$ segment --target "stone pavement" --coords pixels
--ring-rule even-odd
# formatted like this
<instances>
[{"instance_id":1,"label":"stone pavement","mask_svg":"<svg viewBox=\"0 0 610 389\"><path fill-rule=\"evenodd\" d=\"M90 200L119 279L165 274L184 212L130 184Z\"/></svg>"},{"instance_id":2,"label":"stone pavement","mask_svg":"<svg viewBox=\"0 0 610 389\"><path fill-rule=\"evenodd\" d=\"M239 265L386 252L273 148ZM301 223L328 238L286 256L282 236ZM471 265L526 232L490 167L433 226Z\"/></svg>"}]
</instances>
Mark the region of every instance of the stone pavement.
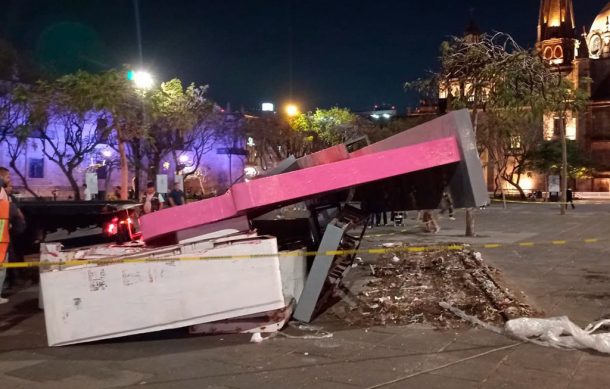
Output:
<instances>
[{"instance_id":1,"label":"stone pavement","mask_svg":"<svg viewBox=\"0 0 610 389\"><path fill-rule=\"evenodd\" d=\"M37 288L32 286L12 296L9 304L0 306L0 388L107 388L111 387L192 388L458 388L610 388L610 375L605 372L609 357L592 352L564 351L519 343L505 337L474 328L455 331L441 331L421 325L355 328L323 316L313 323L333 333L333 337L325 339L291 339L279 336L259 344L251 344L247 335L188 337L181 331L172 331L92 344L54 348L46 347L43 315L37 308ZM562 217L554 204L510 204L506 210L497 205L476 213L478 238L461 237L464 230L463 212L458 212L456 221L442 219L440 234L423 234L411 219L405 228L374 228L367 239L366 248L394 240L422 243L444 242L501 243L505 246L480 250L485 260L503 271L504 281L514 289L525 294L529 302L549 315L567 315L576 323L584 325L610 313L610 222L610 204L588 205L577 203L577 209ZM534 247L519 247L515 242L538 242ZM601 243L584 243L583 239L604 238Z\"/></svg>"}]
</instances>

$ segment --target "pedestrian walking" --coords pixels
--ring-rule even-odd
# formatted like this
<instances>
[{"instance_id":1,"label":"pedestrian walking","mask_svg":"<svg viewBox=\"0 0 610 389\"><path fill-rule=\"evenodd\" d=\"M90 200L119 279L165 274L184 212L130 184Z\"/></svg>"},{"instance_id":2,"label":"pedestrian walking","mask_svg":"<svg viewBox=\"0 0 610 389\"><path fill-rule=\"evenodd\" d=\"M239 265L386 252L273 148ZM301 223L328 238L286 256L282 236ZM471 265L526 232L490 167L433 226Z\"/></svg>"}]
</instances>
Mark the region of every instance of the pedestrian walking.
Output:
<instances>
[{"instance_id":1,"label":"pedestrian walking","mask_svg":"<svg viewBox=\"0 0 610 389\"><path fill-rule=\"evenodd\" d=\"M449 192L445 190L442 194L441 205L441 209L440 214L443 214L442 215L447 211L448 211L449 219L451 220L455 220L454 214L453 201L451 196Z\"/></svg>"},{"instance_id":2,"label":"pedestrian walking","mask_svg":"<svg viewBox=\"0 0 610 389\"><path fill-rule=\"evenodd\" d=\"M571 188L568 188L566 192L566 201L571 205L572 209L575 209L575 206L573 202L573 192ZM565 204L565 205L567 209L567 204Z\"/></svg>"}]
</instances>

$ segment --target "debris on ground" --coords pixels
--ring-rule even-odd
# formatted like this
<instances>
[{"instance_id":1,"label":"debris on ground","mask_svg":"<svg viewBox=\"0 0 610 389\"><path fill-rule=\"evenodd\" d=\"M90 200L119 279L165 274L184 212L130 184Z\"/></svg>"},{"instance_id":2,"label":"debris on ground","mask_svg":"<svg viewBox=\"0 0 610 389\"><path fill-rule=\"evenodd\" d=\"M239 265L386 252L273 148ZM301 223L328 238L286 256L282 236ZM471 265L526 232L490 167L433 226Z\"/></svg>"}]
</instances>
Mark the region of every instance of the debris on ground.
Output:
<instances>
[{"instance_id":1,"label":"debris on ground","mask_svg":"<svg viewBox=\"0 0 610 389\"><path fill-rule=\"evenodd\" d=\"M446 302L487 323L504 324L508 319L540 315L532 307L521 301L506 288L499 284L500 275L499 271L486 264L480 254L466 247L458 250L440 249L417 252L409 252L398 246L395 252L390 252L380 255L374 263L358 267L359 273L351 276L366 277L364 285L356 291L352 291L356 304L340 301L330 311L351 325L371 326L376 325L424 323L440 328L455 328L463 326L465 321L448 312L439 306L439 302Z\"/></svg>"},{"instance_id":2,"label":"debris on ground","mask_svg":"<svg viewBox=\"0 0 610 389\"><path fill-rule=\"evenodd\" d=\"M493 326L483 322L476 317L470 315L442 301L439 305L459 317L483 328L493 332L506 335L516 339L546 347L573 350L580 350L591 349L601 353L610 354L610 332L600 332L601 329L610 327L610 319L600 320L589 324L583 329L574 323L566 316L546 318L522 318L512 319L506 322L503 328Z\"/></svg>"}]
</instances>

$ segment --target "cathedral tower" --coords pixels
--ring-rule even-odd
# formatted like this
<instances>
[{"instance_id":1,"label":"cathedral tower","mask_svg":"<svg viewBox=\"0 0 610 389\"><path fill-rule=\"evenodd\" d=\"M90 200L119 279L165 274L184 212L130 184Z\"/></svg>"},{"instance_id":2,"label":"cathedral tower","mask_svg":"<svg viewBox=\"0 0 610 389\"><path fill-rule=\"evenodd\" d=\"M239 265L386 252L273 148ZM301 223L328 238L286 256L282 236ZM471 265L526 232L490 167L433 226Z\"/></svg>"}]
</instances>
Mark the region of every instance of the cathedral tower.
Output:
<instances>
[{"instance_id":1,"label":"cathedral tower","mask_svg":"<svg viewBox=\"0 0 610 389\"><path fill-rule=\"evenodd\" d=\"M538 28L538 37L536 46L545 60L552 64L568 67L571 67L572 63L576 56L579 44L576 33L573 6L573 0L541 0Z\"/></svg>"}]
</instances>

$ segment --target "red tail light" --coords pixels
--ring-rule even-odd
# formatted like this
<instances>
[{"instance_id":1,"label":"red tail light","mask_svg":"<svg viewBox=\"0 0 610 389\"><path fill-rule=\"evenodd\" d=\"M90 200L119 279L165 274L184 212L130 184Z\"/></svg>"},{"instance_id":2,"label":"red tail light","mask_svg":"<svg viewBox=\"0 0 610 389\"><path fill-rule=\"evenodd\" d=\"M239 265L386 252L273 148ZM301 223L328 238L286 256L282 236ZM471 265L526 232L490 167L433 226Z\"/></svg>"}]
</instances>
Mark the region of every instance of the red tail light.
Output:
<instances>
[{"instance_id":1,"label":"red tail light","mask_svg":"<svg viewBox=\"0 0 610 389\"><path fill-rule=\"evenodd\" d=\"M118 217L114 217L111 221L111 222L106 224L104 231L107 236L113 236L117 234L118 232L118 224L119 220Z\"/></svg>"}]
</instances>

